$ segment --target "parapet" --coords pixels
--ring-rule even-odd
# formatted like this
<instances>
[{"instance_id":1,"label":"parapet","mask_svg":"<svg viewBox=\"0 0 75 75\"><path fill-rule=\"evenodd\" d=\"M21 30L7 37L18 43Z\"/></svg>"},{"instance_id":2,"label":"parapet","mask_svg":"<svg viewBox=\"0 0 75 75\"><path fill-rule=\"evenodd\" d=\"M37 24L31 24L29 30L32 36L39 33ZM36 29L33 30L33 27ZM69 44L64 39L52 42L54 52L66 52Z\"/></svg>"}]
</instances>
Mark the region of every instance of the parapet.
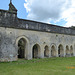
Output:
<instances>
[{"instance_id":1,"label":"parapet","mask_svg":"<svg viewBox=\"0 0 75 75\"><path fill-rule=\"evenodd\" d=\"M16 27L23 29L32 30L45 32L54 33L64 34L71 35L75 35L75 30L70 28L63 27L55 25L45 23L33 21L30 20L18 19L18 26Z\"/></svg>"},{"instance_id":2,"label":"parapet","mask_svg":"<svg viewBox=\"0 0 75 75\"><path fill-rule=\"evenodd\" d=\"M16 21L17 21L17 13L6 10L0 10L0 26L2 26L2 27L9 27L10 25L11 27L16 24ZM12 26L11 26L12 25Z\"/></svg>"}]
</instances>

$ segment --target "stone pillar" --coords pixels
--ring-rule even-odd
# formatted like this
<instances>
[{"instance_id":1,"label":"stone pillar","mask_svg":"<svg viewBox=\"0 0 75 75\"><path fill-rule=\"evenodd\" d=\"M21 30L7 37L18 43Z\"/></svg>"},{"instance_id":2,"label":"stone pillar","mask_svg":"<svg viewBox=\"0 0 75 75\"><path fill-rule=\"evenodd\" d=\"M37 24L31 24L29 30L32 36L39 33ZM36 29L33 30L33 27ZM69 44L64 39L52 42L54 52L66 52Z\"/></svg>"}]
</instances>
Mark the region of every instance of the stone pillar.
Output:
<instances>
[{"instance_id":1,"label":"stone pillar","mask_svg":"<svg viewBox=\"0 0 75 75\"><path fill-rule=\"evenodd\" d=\"M66 48L67 47L63 46L64 54L63 56L65 57L66 55Z\"/></svg>"},{"instance_id":2,"label":"stone pillar","mask_svg":"<svg viewBox=\"0 0 75 75\"><path fill-rule=\"evenodd\" d=\"M51 48L49 46L49 59L51 56Z\"/></svg>"},{"instance_id":3,"label":"stone pillar","mask_svg":"<svg viewBox=\"0 0 75 75\"><path fill-rule=\"evenodd\" d=\"M40 58L44 58L44 48L42 44L40 47Z\"/></svg>"},{"instance_id":4,"label":"stone pillar","mask_svg":"<svg viewBox=\"0 0 75 75\"><path fill-rule=\"evenodd\" d=\"M56 47L56 57L59 57L58 52L58 47Z\"/></svg>"},{"instance_id":5,"label":"stone pillar","mask_svg":"<svg viewBox=\"0 0 75 75\"><path fill-rule=\"evenodd\" d=\"M75 44L73 47L73 56L75 56Z\"/></svg>"},{"instance_id":6,"label":"stone pillar","mask_svg":"<svg viewBox=\"0 0 75 75\"><path fill-rule=\"evenodd\" d=\"M32 59L33 59L32 56L33 56L32 53L32 46L29 44L28 44L26 52L26 59L29 59L27 60Z\"/></svg>"}]
</instances>

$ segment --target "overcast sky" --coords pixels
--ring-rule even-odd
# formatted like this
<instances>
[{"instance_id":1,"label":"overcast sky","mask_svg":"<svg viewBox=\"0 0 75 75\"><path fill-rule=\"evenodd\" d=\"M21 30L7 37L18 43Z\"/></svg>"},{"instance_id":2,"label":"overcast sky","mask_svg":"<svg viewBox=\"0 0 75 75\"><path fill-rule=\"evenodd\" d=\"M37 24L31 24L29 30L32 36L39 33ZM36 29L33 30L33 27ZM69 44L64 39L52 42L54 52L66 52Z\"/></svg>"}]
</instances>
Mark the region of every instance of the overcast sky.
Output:
<instances>
[{"instance_id":1,"label":"overcast sky","mask_svg":"<svg viewBox=\"0 0 75 75\"><path fill-rule=\"evenodd\" d=\"M12 2L18 10L18 17L20 18L32 20L43 22L48 23L56 24L57 25L69 27L70 26L75 26L75 0L12 0ZM7 10L8 9L8 5L10 1L11 0L0 0L0 9L6 9Z\"/></svg>"}]
</instances>

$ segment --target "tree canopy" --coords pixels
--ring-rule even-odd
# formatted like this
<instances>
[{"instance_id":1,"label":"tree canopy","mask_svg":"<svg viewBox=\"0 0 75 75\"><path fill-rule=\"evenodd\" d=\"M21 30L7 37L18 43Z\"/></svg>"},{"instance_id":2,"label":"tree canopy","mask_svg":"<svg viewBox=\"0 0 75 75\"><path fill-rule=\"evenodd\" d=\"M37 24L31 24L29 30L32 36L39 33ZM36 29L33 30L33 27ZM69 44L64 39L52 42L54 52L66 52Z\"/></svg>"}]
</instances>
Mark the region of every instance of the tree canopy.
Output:
<instances>
[{"instance_id":1,"label":"tree canopy","mask_svg":"<svg viewBox=\"0 0 75 75\"><path fill-rule=\"evenodd\" d=\"M75 29L75 26L72 26L68 28Z\"/></svg>"}]
</instances>

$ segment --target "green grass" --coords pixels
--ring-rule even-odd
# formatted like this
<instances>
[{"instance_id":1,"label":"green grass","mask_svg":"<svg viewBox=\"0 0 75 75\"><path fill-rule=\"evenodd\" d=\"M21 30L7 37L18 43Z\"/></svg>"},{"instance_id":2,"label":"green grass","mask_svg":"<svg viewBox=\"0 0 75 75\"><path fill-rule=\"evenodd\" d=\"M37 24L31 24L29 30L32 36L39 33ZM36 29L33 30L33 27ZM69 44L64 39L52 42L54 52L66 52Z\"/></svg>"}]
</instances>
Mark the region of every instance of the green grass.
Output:
<instances>
[{"instance_id":1,"label":"green grass","mask_svg":"<svg viewBox=\"0 0 75 75\"><path fill-rule=\"evenodd\" d=\"M52 58L38 59L29 60L19 59L18 61L14 62L12 62L0 63L0 75L75 75L75 57L68 57L62 58L63 57L59 58Z\"/></svg>"}]
</instances>

